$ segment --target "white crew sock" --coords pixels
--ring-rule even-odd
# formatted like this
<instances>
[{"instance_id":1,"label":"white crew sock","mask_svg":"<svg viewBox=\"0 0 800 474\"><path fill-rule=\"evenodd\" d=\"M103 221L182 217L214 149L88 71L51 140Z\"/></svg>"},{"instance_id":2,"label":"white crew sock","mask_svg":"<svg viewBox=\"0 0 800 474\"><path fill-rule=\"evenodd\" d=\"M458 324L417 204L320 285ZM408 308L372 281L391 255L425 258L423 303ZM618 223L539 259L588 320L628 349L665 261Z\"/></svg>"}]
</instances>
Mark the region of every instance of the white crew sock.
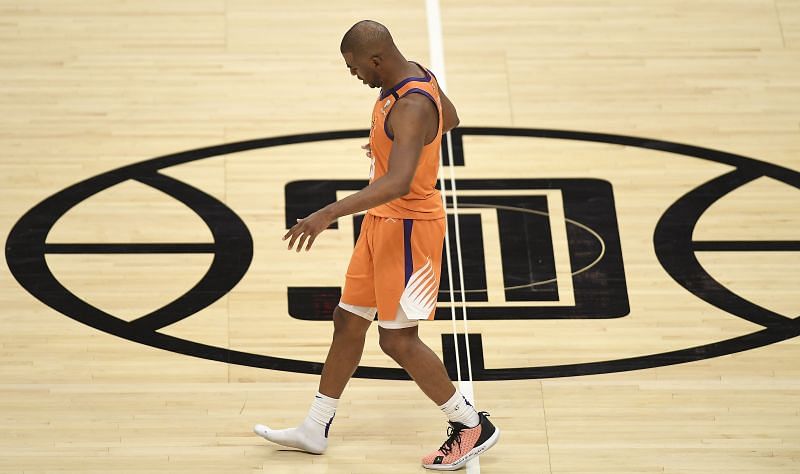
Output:
<instances>
[{"instance_id":1,"label":"white crew sock","mask_svg":"<svg viewBox=\"0 0 800 474\"><path fill-rule=\"evenodd\" d=\"M471 404L456 390L454 394L449 400L439 407L445 414L450 422L460 423L470 428L477 426L480 422L479 415Z\"/></svg>"},{"instance_id":2,"label":"white crew sock","mask_svg":"<svg viewBox=\"0 0 800 474\"><path fill-rule=\"evenodd\" d=\"M284 446L291 447L315 454L322 454L327 447L328 431L335 415L338 399L331 398L317 392L314 400L307 416L299 427L281 430L275 430L263 425L256 425L254 429L256 433L270 441Z\"/></svg>"}]
</instances>

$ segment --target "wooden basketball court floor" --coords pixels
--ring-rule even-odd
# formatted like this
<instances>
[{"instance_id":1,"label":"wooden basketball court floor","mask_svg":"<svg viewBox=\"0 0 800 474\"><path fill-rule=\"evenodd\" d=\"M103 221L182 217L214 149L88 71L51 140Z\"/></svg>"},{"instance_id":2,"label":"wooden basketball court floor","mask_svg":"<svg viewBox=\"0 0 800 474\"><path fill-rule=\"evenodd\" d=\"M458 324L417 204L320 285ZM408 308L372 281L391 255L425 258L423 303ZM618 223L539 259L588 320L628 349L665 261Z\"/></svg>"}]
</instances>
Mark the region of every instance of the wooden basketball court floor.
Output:
<instances>
[{"instance_id":1,"label":"wooden basketball court floor","mask_svg":"<svg viewBox=\"0 0 800 474\"><path fill-rule=\"evenodd\" d=\"M333 196L344 196L365 179L370 165L360 149L375 95L350 76L337 50L341 35L353 22L368 17L385 23L408 58L430 64L426 2L354 1L277 2L246 0L143 1L0 1L0 225L6 243L0 285L0 472L195 472L346 473L423 472L418 459L445 439L444 417L378 348L376 328L371 328L360 371L341 399L327 454L318 457L277 449L251 433L254 423L291 427L306 415L330 339L331 323L316 319L329 313L344 275L358 219L347 218L323 234L309 253L289 254L280 238L294 215ZM503 431L501 440L470 472L503 473L800 473L800 164L800 2L795 0L517 1L487 2L446 0L440 6L447 93L457 106L463 127L453 139L462 247L472 383L461 351L464 385ZM465 333L460 305L452 323L448 291L441 292L439 320L421 325L422 337L456 370L453 332ZM298 134L299 138L207 147Z\"/></svg>"}]
</instances>

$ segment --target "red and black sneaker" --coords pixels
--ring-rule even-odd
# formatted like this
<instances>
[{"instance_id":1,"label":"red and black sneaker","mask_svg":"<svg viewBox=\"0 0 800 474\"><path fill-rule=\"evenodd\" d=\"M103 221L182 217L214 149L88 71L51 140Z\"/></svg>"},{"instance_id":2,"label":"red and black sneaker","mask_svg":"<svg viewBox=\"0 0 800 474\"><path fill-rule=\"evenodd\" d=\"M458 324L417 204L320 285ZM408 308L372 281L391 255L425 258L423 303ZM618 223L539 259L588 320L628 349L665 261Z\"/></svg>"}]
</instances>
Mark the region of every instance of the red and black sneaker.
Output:
<instances>
[{"instance_id":1,"label":"red and black sneaker","mask_svg":"<svg viewBox=\"0 0 800 474\"><path fill-rule=\"evenodd\" d=\"M448 438L439 449L423 458L422 464L426 469L448 471L457 470L465 466L468 460L481 454L498 442L500 431L488 419L489 414L485 412L478 412L480 423L471 429L460 423L449 423Z\"/></svg>"}]
</instances>

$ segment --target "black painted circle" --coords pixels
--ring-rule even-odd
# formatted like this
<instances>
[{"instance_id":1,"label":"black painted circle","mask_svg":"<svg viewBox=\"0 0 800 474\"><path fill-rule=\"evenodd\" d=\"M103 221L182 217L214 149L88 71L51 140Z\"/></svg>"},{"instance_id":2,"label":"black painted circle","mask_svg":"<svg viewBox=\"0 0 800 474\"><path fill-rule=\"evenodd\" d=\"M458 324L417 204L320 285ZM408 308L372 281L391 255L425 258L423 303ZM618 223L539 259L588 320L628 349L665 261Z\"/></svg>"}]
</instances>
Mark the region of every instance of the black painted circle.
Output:
<instances>
[{"instance_id":1,"label":"black painted circle","mask_svg":"<svg viewBox=\"0 0 800 474\"><path fill-rule=\"evenodd\" d=\"M322 363L241 352L195 342L159 333L157 329L195 313L230 291L245 274L252 258L252 238L243 221L225 205L202 191L159 173L161 169L201 159L261 148L320 141L367 137L369 130L350 130L265 138L197 149L160 157L116 169L75 184L49 197L24 214L12 229L6 243L6 258L12 274L25 289L45 304L75 320L120 337L170 351L207 359L248 366L320 375ZM100 310L74 296L56 280L45 262L47 232L75 204L126 180L135 180L168 193L194 210L212 230L214 259L205 277L191 290L172 303L136 321L128 322ZM734 315L763 326L762 330L719 342L658 354L607 361L538 367L522 367L487 369L473 376L473 380L504 380L561 377L616 372L663 366L716 357L763 346L800 335L800 322L797 317L788 317L774 313L739 297L714 280L698 263L692 248L691 235L697 220L710 205L741 185L763 176L769 177L800 189L800 173L771 163L707 148L639 137L557 130L504 128L464 128L452 132L462 135L509 136L574 140L623 145L678 154L730 165L734 170L702 185L682 197L667 210L658 223L654 235L655 250L661 264L678 283L703 300ZM355 373L356 377L387 379L409 379L403 369L361 366ZM213 272L217 285L209 287L207 277Z\"/></svg>"}]
</instances>

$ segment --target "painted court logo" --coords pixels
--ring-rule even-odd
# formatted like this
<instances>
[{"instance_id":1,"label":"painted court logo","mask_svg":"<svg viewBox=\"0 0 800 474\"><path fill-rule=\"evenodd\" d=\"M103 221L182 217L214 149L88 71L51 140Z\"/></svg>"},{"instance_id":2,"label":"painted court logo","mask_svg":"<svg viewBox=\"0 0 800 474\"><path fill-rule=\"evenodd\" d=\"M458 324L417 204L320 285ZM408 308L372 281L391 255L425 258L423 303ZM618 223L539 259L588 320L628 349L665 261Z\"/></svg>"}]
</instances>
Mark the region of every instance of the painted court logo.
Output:
<instances>
[{"instance_id":1,"label":"painted court logo","mask_svg":"<svg viewBox=\"0 0 800 474\"><path fill-rule=\"evenodd\" d=\"M43 303L73 319L119 337L182 354L241 365L305 373L321 373L322 363L239 351L172 336L159 331L206 308L233 289L249 269L253 256L253 239L244 221L223 203L203 191L164 174L160 170L193 161L257 149L368 136L366 129L267 138L186 151L126 166L79 182L42 201L20 218L7 238L6 257L10 270L21 285ZM452 275L455 287L463 278L466 304L470 320L487 321L623 318L631 311L612 183L593 177L541 179L533 169L529 176L457 180L458 216L464 275ZM554 139L601 143L666 152L728 165L731 170L697 186L673 203L660 218L652 233L652 244L660 264L673 280L704 302L761 327L756 331L713 343L666 352L621 359L546 366L491 367L491 354L483 354L483 333L469 334L473 380L500 380L572 376L640 369L700 360L759 347L800 335L798 316L775 313L731 291L705 271L695 255L696 251L733 252L740 250L800 251L799 241L695 241L692 234L697 223L709 207L743 185L765 176L800 190L800 173L769 163L729 153L670 142L626 136L554 130L502 128L460 128L453 131L451 146L443 145L445 164L468 168L470 157L464 137ZM168 304L129 322L94 306L67 290L47 266L46 254L117 253L213 253L211 267L194 287ZM47 234L56 222L75 205L129 179L159 190L191 208L211 230L214 242L126 244L100 242L68 244L47 243ZM364 187L365 180L306 180L294 178L285 184L285 226L343 195ZM329 319L342 290L337 286L287 286L288 315L301 325ZM447 270L444 266L435 319L450 319L450 305L460 304L461 287L453 288L457 301L450 301ZM354 375L367 378L409 379L403 369L361 366ZM456 350L452 334L442 334L444 362L455 377ZM344 223L355 240L363 218L355 216L340 221L330 232L341 231ZM452 240L456 221L451 213L449 220ZM443 189L450 204L453 192Z\"/></svg>"},{"instance_id":2,"label":"painted court logo","mask_svg":"<svg viewBox=\"0 0 800 474\"><path fill-rule=\"evenodd\" d=\"M464 273L464 290L470 320L613 318L625 316L629 312L628 299L611 184L605 181L593 179L500 179L488 180L462 179L457 181L459 226ZM343 191L354 192L366 186L366 181L354 180L292 181L285 186L287 225L299 216L305 216L334 201ZM297 319L312 320L327 320L341 297L340 287L288 287L289 314ZM447 259L442 257L441 282L436 319L450 319L450 297ZM448 215L452 260L456 262L455 217ZM363 216L353 216L353 243L357 240ZM460 301L460 275L453 275L455 300ZM451 208L452 198L446 189L445 194ZM502 273L489 271L488 268L502 268Z\"/></svg>"}]
</instances>

